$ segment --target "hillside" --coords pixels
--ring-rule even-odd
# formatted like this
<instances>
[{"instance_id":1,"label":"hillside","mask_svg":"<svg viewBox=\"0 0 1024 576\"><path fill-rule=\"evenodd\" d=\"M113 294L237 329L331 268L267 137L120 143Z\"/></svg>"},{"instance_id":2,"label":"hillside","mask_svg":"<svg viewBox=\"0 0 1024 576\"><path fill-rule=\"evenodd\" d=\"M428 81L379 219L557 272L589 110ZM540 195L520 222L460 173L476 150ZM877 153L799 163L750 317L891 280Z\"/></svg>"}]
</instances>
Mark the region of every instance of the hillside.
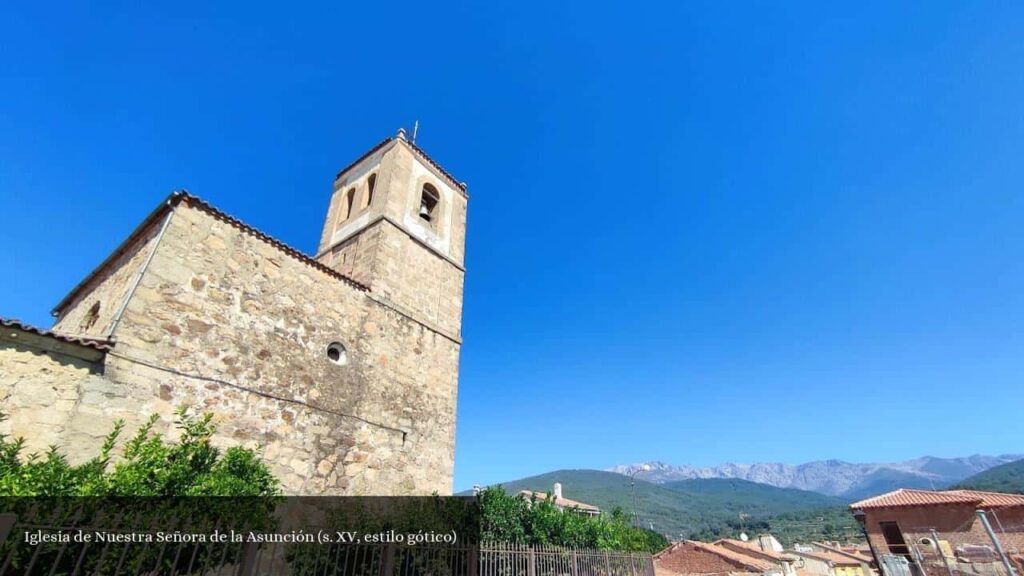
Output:
<instances>
[{"instance_id":1,"label":"hillside","mask_svg":"<svg viewBox=\"0 0 1024 576\"><path fill-rule=\"evenodd\" d=\"M1024 459L995 467L970 477L957 484L957 488L1002 492L1024 494Z\"/></svg>"},{"instance_id":2,"label":"hillside","mask_svg":"<svg viewBox=\"0 0 1024 576\"><path fill-rule=\"evenodd\" d=\"M786 544L799 537L805 540L843 538L857 535L852 518L841 506L843 500L819 494L793 489L786 489L735 479L695 479L660 485L638 480L636 484L638 516L644 525L653 524L654 529L673 538L699 538L707 540L729 536L737 536L741 532L770 531ZM564 497L596 505L607 511L619 506L629 514L632 510L632 496L628 477L611 472L592 470L561 470L500 484L509 492L523 490L550 491L554 482L562 482Z\"/></svg>"},{"instance_id":3,"label":"hillside","mask_svg":"<svg viewBox=\"0 0 1024 576\"><path fill-rule=\"evenodd\" d=\"M763 463L745 464L727 463L703 468L685 465L674 465L656 461L647 463L651 469L640 473L638 477L658 484L688 479L733 478L784 488L794 488L842 497L853 500L898 488L944 488L993 467L1021 459L1021 455L1004 455L996 456L974 455L965 457L945 458L929 456L899 462L881 463L852 463L839 460L823 460L794 465L779 463ZM609 471L628 474L639 469L641 464L612 466Z\"/></svg>"}]
</instances>

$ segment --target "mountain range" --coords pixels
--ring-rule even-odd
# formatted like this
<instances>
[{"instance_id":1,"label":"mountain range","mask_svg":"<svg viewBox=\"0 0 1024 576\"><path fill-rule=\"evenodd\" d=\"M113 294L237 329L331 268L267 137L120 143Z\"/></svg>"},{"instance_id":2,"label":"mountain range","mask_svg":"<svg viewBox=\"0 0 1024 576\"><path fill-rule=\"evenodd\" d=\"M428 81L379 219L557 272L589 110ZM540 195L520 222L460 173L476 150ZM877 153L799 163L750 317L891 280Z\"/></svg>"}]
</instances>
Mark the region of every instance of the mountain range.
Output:
<instances>
[{"instance_id":1,"label":"mountain range","mask_svg":"<svg viewBox=\"0 0 1024 576\"><path fill-rule=\"evenodd\" d=\"M697 467L686 465L673 465L658 461L614 466L606 471L629 475L636 472L636 477L658 485L681 480L719 478L744 480L777 487L798 489L853 500L899 488L939 489L948 487L966 478L997 466L1023 459L1024 455L1004 455L996 456L974 455L965 457L943 458L928 456L894 463L853 463L837 460L814 461L796 465L777 463L736 464L730 463L707 467ZM644 464L651 466L649 471L639 471Z\"/></svg>"},{"instance_id":2,"label":"mountain range","mask_svg":"<svg viewBox=\"0 0 1024 576\"><path fill-rule=\"evenodd\" d=\"M660 484L655 484L640 480L635 483L635 509L640 523L673 538L693 538L712 540L722 537L737 537L741 531L770 531L786 544L798 539L812 527L807 539L848 539L857 535L853 519L842 505L841 499L812 492L781 488L735 479L690 479ZM508 493L526 490L550 493L555 482L562 483L565 497L595 505L608 512L618 507L629 514L634 510L633 488L628 477L613 472L593 470L559 470L500 484Z\"/></svg>"},{"instance_id":3,"label":"mountain range","mask_svg":"<svg viewBox=\"0 0 1024 576\"><path fill-rule=\"evenodd\" d=\"M724 537L735 538L743 533L770 532L787 545L818 540L858 540L862 532L847 508L851 501L902 487L944 488L949 486L1024 493L1024 460L1016 456L972 456L963 458L941 458L927 457L891 464L854 464L836 461L814 462L793 466L780 464L726 465L701 469L652 462L650 472L637 472L635 485L626 475L640 469L641 464L617 467L615 471L583 470L561 470L501 483L505 490L513 493L523 490L550 492L555 481L561 483L565 497L595 505L606 511L619 507L630 514L635 510L639 522L673 538L690 538L709 541ZM803 483L818 490L773 485L765 479L780 483ZM713 474L733 477L707 477ZM822 493L827 489L838 494Z\"/></svg>"}]
</instances>

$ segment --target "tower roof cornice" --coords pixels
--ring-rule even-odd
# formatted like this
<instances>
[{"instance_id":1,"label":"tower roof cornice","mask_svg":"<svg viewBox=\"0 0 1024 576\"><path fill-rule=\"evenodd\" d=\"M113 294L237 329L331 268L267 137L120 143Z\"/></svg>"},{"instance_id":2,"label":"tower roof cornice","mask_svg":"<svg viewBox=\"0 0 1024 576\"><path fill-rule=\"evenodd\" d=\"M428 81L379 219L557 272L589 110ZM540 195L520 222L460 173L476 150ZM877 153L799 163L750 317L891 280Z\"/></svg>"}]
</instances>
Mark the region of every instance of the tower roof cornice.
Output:
<instances>
[{"instance_id":1,"label":"tower roof cornice","mask_svg":"<svg viewBox=\"0 0 1024 576\"><path fill-rule=\"evenodd\" d=\"M405 145L426 164L435 170L456 189L461 192L464 196L468 197L467 189L468 185L464 182L460 181L433 159L421 148L412 142L401 136L393 136L385 139L380 142L358 158L337 172L335 180L339 179L345 174L357 166L369 157L391 145L394 145L400 142Z\"/></svg>"}]
</instances>

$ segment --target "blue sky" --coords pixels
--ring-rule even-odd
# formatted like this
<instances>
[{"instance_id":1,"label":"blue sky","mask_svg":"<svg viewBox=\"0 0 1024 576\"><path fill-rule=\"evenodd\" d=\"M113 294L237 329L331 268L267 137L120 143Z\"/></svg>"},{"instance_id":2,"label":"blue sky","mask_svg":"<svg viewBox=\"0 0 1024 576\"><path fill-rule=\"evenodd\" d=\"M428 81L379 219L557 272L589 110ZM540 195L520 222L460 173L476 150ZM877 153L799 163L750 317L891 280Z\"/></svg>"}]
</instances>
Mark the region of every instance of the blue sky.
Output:
<instances>
[{"instance_id":1,"label":"blue sky","mask_svg":"<svg viewBox=\"0 0 1024 576\"><path fill-rule=\"evenodd\" d=\"M702 465L725 461L890 460L925 455L1020 452L1024 431L1024 267L1024 161L1024 7L1012 3L864 2L855 4L675 2L621 5L516 2L483 4L277 3L107 3L101 6L8 4L0 9L0 271L0 314L48 326L48 310L172 189L184 187L297 248L314 251L334 172L395 129L421 120L420 144L471 188L456 463L457 489L567 467L598 467L649 459Z\"/></svg>"}]
</instances>

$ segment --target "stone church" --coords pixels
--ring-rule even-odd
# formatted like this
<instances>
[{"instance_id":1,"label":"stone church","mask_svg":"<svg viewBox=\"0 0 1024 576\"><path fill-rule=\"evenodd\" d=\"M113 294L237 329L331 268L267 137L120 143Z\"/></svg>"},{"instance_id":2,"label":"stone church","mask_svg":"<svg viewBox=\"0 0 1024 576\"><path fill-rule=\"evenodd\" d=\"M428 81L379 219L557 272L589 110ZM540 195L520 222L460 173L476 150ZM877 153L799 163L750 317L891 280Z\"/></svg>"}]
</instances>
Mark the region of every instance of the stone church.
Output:
<instances>
[{"instance_id":1,"label":"stone church","mask_svg":"<svg viewBox=\"0 0 1024 576\"><path fill-rule=\"evenodd\" d=\"M215 414L218 445L258 447L287 494L408 495L452 492L467 203L467 188L398 131L337 173L316 256L305 255L186 192L173 193L103 262L54 307L55 325L48 330L0 319L0 409L9 416L0 431L25 437L30 453L55 444L75 463L92 457L117 418L126 420L129 433L153 413L160 415L157 431L173 434L174 410L180 405Z\"/></svg>"}]
</instances>

